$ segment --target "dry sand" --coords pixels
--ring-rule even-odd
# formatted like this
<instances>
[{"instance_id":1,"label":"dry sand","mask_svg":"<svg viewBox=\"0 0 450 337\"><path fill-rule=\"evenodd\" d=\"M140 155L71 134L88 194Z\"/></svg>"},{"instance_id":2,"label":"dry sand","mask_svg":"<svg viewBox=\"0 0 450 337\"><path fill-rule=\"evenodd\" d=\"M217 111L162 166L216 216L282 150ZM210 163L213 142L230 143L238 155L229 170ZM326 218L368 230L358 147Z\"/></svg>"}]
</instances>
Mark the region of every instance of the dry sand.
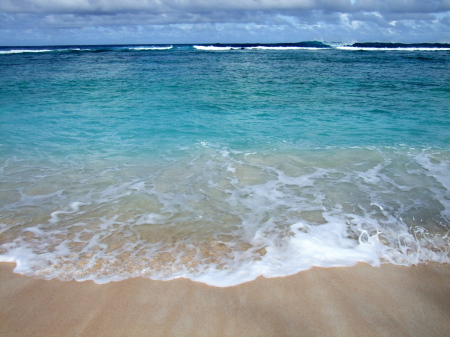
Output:
<instances>
[{"instance_id":1,"label":"dry sand","mask_svg":"<svg viewBox=\"0 0 450 337\"><path fill-rule=\"evenodd\" d=\"M313 269L290 277L270 279L261 278L245 284L228 288L215 288L185 280L165 281L154 281L146 279L132 279L120 282L98 285L91 282L68 282L37 280L12 273L13 264L0 264L0 336L47 336L231 336L450 336L450 265L433 264L415 267L402 267L387 265L377 268L364 265L348 268Z\"/></svg>"}]
</instances>

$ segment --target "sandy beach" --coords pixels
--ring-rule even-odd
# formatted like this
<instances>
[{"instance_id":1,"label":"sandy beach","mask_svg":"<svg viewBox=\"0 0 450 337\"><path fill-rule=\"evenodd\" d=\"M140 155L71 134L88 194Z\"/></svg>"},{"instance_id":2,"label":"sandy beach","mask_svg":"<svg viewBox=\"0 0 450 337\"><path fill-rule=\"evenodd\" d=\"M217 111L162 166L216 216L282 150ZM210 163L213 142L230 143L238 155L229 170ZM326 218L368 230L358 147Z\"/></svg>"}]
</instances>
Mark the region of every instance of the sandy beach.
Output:
<instances>
[{"instance_id":1,"label":"sandy beach","mask_svg":"<svg viewBox=\"0 0 450 337\"><path fill-rule=\"evenodd\" d=\"M362 264L351 268L314 269L289 277L268 279L260 278L252 282L229 288L215 288L187 280L155 281L139 278L101 285L90 282L68 282L39 280L12 273L14 265L2 263L0 267L0 336L183 336L450 336L450 265L433 264L411 267L402 267L387 265L377 268Z\"/></svg>"}]
</instances>

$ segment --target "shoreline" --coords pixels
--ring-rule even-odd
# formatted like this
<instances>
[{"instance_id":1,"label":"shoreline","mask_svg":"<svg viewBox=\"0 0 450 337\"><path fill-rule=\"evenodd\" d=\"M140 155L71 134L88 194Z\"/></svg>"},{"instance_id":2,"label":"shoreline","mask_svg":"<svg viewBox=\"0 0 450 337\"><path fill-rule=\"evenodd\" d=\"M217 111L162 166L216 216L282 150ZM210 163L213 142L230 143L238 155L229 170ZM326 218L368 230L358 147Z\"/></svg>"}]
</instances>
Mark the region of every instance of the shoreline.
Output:
<instances>
[{"instance_id":1,"label":"shoreline","mask_svg":"<svg viewBox=\"0 0 450 337\"><path fill-rule=\"evenodd\" d=\"M354 267L332 268L314 268L289 277L267 279L260 277L254 281L227 288L217 288L183 279L160 281L138 278L98 285L91 281L79 282L75 281L41 280L12 273L14 263L0 263L0 336L188 336L392 336L444 336L450 334L450 264L433 264L405 267L386 264L376 268L362 263Z\"/></svg>"}]
</instances>

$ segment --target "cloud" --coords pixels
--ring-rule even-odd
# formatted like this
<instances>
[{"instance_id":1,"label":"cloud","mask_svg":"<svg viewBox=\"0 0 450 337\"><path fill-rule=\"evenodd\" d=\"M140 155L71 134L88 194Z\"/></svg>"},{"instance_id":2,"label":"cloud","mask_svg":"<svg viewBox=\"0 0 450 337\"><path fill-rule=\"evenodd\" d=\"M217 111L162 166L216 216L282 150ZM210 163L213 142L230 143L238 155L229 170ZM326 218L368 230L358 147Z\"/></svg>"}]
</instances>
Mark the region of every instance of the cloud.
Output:
<instances>
[{"instance_id":1,"label":"cloud","mask_svg":"<svg viewBox=\"0 0 450 337\"><path fill-rule=\"evenodd\" d=\"M212 38L216 41L226 38L237 40L246 36L261 40L271 38L275 40L282 38L293 41L308 39L364 39L369 40L379 39L404 41L420 39L448 40L449 32L450 0L237 0L47 0L1 0L0 5L0 45L9 42L19 43L34 35L36 39L45 39L49 42L62 41L60 35L80 34L85 36L87 44L97 35L107 41L116 41L119 37L126 38L126 32L133 32L132 39L142 38L147 41L150 34L153 40L180 37L195 37L204 41L206 37Z\"/></svg>"},{"instance_id":2,"label":"cloud","mask_svg":"<svg viewBox=\"0 0 450 337\"><path fill-rule=\"evenodd\" d=\"M53 14L57 13L97 15L142 12L154 14L183 12L202 13L208 13L216 11L264 11L319 10L335 12L375 11L381 13L401 12L420 13L431 13L450 11L450 0L391 0L387 1L379 0L229 0L225 1L221 0L106 0L3 0L0 4L0 11L7 13L42 13Z\"/></svg>"},{"instance_id":3,"label":"cloud","mask_svg":"<svg viewBox=\"0 0 450 337\"><path fill-rule=\"evenodd\" d=\"M295 1L289 0L229 0L225 1L217 0L163 0L129 0L125 2L121 0L4 0L0 5L0 10L9 13L70 13L101 14L144 12L156 14L163 13L184 12L188 11L193 12L207 12L225 10L229 11L244 10L259 10L263 11L272 10L301 10L346 8L351 4L350 0L299 0Z\"/></svg>"},{"instance_id":4,"label":"cloud","mask_svg":"<svg viewBox=\"0 0 450 337\"><path fill-rule=\"evenodd\" d=\"M355 11L375 11L381 13L402 13L406 12L411 13L435 13L449 11L450 9L450 0L391 0L387 1L379 0L358 0L354 3L353 7Z\"/></svg>"}]
</instances>

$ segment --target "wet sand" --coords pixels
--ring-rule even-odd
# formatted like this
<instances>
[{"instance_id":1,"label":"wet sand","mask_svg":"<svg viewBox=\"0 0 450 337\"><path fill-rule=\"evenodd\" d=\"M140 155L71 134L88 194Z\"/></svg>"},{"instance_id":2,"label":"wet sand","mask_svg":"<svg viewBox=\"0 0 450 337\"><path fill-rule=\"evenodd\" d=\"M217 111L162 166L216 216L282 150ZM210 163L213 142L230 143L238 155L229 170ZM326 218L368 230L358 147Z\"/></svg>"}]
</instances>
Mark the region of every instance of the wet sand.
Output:
<instances>
[{"instance_id":1,"label":"wet sand","mask_svg":"<svg viewBox=\"0 0 450 337\"><path fill-rule=\"evenodd\" d=\"M364 265L348 268L313 269L290 277L269 279L260 278L252 282L229 288L215 288L185 280L155 281L139 278L101 285L90 282L68 282L39 280L12 273L13 264L0 263L0 336L56 336L267 336L450 336L450 265L432 264L414 267L402 267L387 265L377 268Z\"/></svg>"}]
</instances>

